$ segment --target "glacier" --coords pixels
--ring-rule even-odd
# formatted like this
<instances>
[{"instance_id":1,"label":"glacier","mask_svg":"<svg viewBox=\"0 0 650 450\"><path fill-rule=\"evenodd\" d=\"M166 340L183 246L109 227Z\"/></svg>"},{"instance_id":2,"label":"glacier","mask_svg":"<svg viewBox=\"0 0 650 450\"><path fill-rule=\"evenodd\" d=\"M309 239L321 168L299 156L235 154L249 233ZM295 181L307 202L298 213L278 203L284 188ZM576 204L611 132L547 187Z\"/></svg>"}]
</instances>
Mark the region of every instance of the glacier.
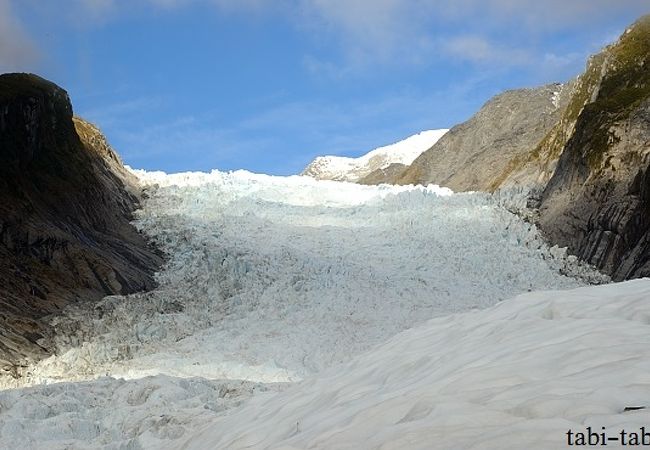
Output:
<instances>
[{"instance_id":1,"label":"glacier","mask_svg":"<svg viewBox=\"0 0 650 450\"><path fill-rule=\"evenodd\" d=\"M589 284L608 282L607 278L555 247L549 249L534 226L509 211L521 207L524 191L458 194L437 186L366 186L301 177L273 177L243 171L171 174L135 170L148 196L134 223L168 255L168 263L157 276L160 286L152 292L108 297L94 305L74 305L53 320L58 331L57 354L29 368L25 379L0 379L0 447L31 448L245 448L405 448L407 436L413 436L412 448L426 448L436 438L461 443L460 449L480 444L479 433L530 427L544 414L561 424L587 420L589 408L623 422L613 398L619 393L619 402L644 402L643 359L629 359L648 340L642 330L650 320L650 311L640 299L648 296L648 280L594 287ZM539 381L581 350L587 355L543 383ZM461 415L475 422L475 431L460 439ZM606 397L576 393L581 382L588 393L614 383ZM512 403L491 403L492 396L509 395ZM515 404L528 404L516 415L508 408ZM573 404L585 414L566 413ZM602 366L602 377L586 369ZM545 401L547 389L558 399ZM446 423L459 433L446 433Z\"/></svg>"}]
</instances>

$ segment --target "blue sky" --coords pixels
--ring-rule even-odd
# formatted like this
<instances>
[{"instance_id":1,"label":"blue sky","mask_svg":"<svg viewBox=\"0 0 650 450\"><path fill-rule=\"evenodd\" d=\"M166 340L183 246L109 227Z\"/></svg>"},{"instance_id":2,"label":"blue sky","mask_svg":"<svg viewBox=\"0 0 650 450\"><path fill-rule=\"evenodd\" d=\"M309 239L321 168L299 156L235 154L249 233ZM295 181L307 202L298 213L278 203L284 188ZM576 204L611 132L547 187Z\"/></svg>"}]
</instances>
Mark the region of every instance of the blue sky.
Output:
<instances>
[{"instance_id":1,"label":"blue sky","mask_svg":"<svg viewBox=\"0 0 650 450\"><path fill-rule=\"evenodd\" d=\"M76 113L99 125L127 164L140 168L174 171L243 168L261 173L284 174L298 173L315 155L332 154L355 156L428 128L448 128L470 117L488 98L506 89L564 81L582 71L587 57L614 39L640 15L650 11L648 0L305 0L7 0L0 0L0 71L32 71L54 81L69 91Z\"/></svg>"}]
</instances>

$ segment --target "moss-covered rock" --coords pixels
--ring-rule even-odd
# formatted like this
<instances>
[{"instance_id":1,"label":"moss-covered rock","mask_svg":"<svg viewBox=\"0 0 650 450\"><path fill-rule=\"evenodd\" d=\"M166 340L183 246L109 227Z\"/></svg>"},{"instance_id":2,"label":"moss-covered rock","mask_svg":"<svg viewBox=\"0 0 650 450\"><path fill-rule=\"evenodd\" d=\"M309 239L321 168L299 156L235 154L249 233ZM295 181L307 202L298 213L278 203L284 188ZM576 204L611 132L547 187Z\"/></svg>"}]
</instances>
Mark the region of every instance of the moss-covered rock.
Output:
<instances>
[{"instance_id":1,"label":"moss-covered rock","mask_svg":"<svg viewBox=\"0 0 650 450\"><path fill-rule=\"evenodd\" d=\"M650 275L650 190L648 169L650 159L650 16L645 16L629 28L616 43L608 47L590 60L585 72L578 81L576 90L562 120L546 138L532 157L545 162L557 157L557 166L544 191L540 212L540 226L552 242L568 247L574 253L612 275L617 280Z\"/></svg>"}]
</instances>

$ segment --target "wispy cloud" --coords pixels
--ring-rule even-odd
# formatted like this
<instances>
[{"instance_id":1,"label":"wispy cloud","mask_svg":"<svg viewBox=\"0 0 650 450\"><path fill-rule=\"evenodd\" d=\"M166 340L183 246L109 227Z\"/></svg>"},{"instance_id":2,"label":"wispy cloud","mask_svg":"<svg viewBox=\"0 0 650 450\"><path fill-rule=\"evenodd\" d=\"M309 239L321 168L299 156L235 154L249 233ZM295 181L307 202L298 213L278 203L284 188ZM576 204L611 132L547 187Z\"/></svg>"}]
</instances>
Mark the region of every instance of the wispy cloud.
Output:
<instances>
[{"instance_id":1,"label":"wispy cloud","mask_svg":"<svg viewBox=\"0 0 650 450\"><path fill-rule=\"evenodd\" d=\"M225 123L209 115L184 117L164 123L135 129L125 126L115 127L111 134L116 140L120 151L129 163L140 166L140 161L155 159L163 168L166 155L177 155L182 149L184 170L203 165L229 169L240 168L237 164L245 154L249 168L284 174L299 173L315 155L330 154L359 155L375 147L398 140L437 124L451 124L464 118L458 111L465 110L468 102L476 102L473 93L475 80L461 83L446 90L422 95L416 92L395 92L371 101L330 102L326 101L305 101L279 102L252 115ZM176 171L180 163L175 160ZM293 156L287 161L287 154Z\"/></svg>"},{"instance_id":2,"label":"wispy cloud","mask_svg":"<svg viewBox=\"0 0 650 450\"><path fill-rule=\"evenodd\" d=\"M473 35L467 35L465 36L455 36L440 42L440 46L450 57L481 64L494 64L502 66L514 66L530 64L534 58L529 52L523 49L505 45L494 44L484 37Z\"/></svg>"},{"instance_id":3,"label":"wispy cloud","mask_svg":"<svg viewBox=\"0 0 650 450\"><path fill-rule=\"evenodd\" d=\"M236 169L242 154L248 155L251 160L259 159L261 163L268 158L269 148L277 148L277 144L271 136L261 136L241 133L238 128L218 127L208 119L186 116L162 123L131 129L119 127L111 135L119 144L120 151L127 163L140 167L147 162L156 161L156 167L143 167L148 169L179 170L195 170L207 166L225 169ZM177 160L179 153L183 155L182 161Z\"/></svg>"},{"instance_id":4,"label":"wispy cloud","mask_svg":"<svg viewBox=\"0 0 650 450\"><path fill-rule=\"evenodd\" d=\"M40 57L40 53L32 40L25 31L21 23L15 15L10 4L9 0L0 0L0 72L19 70L25 70L31 67Z\"/></svg>"},{"instance_id":5,"label":"wispy cloud","mask_svg":"<svg viewBox=\"0 0 650 450\"><path fill-rule=\"evenodd\" d=\"M120 6L117 0L63 0L70 4L68 15L70 21L77 27L91 27L97 24L103 24L117 17L121 11Z\"/></svg>"},{"instance_id":6,"label":"wispy cloud","mask_svg":"<svg viewBox=\"0 0 650 450\"><path fill-rule=\"evenodd\" d=\"M159 7L166 9L178 8L179 7L184 6L193 0L148 0L149 3L154 6Z\"/></svg>"},{"instance_id":7,"label":"wispy cloud","mask_svg":"<svg viewBox=\"0 0 650 450\"><path fill-rule=\"evenodd\" d=\"M500 65L506 60L515 65L522 65L531 60L534 52L540 57L549 50L535 49L531 42L539 42L539 35L569 29L592 29L598 32L602 21L621 11L639 15L650 10L647 0L549 0L542 2L535 0L177 0L134 0L127 2L112 0L60 0L54 14L66 11L76 22L90 25L120 18L129 11L154 8L163 11L171 11L191 5L213 6L218 13L229 13L277 16L283 16L307 37L317 43L327 42L338 47L338 55L311 53L305 55L304 66L311 73L337 77L347 76L381 65L421 65L446 52L472 63ZM0 26L23 39L1 39L0 48L6 60L11 58L6 55L29 54L24 49L29 42L6 12L10 0L0 0L0 7L4 8L0 21ZM519 38L514 42L509 32L516 29Z\"/></svg>"},{"instance_id":8,"label":"wispy cloud","mask_svg":"<svg viewBox=\"0 0 650 450\"><path fill-rule=\"evenodd\" d=\"M140 97L134 99L111 103L105 105L99 108L91 109L82 111L82 115L88 120L95 122L104 126L112 126L116 124L128 124L131 119L135 116L145 116L151 113L152 110L160 108L164 103L162 99L157 97Z\"/></svg>"},{"instance_id":9,"label":"wispy cloud","mask_svg":"<svg viewBox=\"0 0 650 450\"><path fill-rule=\"evenodd\" d=\"M546 0L542 2L533 0L446 0L435 3L440 15L446 19L471 20L482 19L483 24L488 27L506 24L518 24L522 32L534 32L563 29L567 27L578 28L597 26L597 22L607 18L614 14L624 10L637 15L650 11L650 6L646 0L619 0L615 1L607 0Z\"/></svg>"},{"instance_id":10,"label":"wispy cloud","mask_svg":"<svg viewBox=\"0 0 650 450\"><path fill-rule=\"evenodd\" d=\"M236 12L257 12L276 9L292 2L289 0L139 0L140 2L164 9L173 9L178 8L192 4L200 4L211 5L223 11Z\"/></svg>"},{"instance_id":11,"label":"wispy cloud","mask_svg":"<svg viewBox=\"0 0 650 450\"><path fill-rule=\"evenodd\" d=\"M76 0L76 3L81 7L85 9L93 14L104 14L109 11L115 8L116 4L115 0Z\"/></svg>"},{"instance_id":12,"label":"wispy cloud","mask_svg":"<svg viewBox=\"0 0 650 450\"><path fill-rule=\"evenodd\" d=\"M534 43L540 43L540 35L566 30L593 30L600 33L601 24L615 14L624 11L634 15L650 12L650 4L645 0L621 0L614 2L607 0L550 0L542 2L533 0L301 0L301 5L308 24L320 32L324 29L338 38L345 59L335 62L312 57L306 58L306 67L313 72L329 73L338 76L349 74L356 68L378 63L402 64L417 64L437 57L440 52L477 64L499 66L504 64L521 66L538 63L543 55ZM512 39L511 30L517 30L517 40ZM469 36L465 30L473 30Z\"/></svg>"}]
</instances>

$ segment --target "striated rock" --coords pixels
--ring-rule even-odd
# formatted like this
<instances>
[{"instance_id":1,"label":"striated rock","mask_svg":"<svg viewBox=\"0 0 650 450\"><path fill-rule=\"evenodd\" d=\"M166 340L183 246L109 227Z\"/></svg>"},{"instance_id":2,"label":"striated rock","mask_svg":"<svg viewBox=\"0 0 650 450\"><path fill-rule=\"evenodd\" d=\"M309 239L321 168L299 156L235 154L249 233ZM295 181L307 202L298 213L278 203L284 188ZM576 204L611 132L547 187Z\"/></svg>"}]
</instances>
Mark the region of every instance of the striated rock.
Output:
<instances>
[{"instance_id":1,"label":"striated rock","mask_svg":"<svg viewBox=\"0 0 650 450\"><path fill-rule=\"evenodd\" d=\"M134 177L128 173L97 128L74 116L67 93L56 85L37 76L26 74L3 74L0 78L0 368L16 375L21 365L49 354L52 331L44 318L72 302L96 300L110 294L124 294L154 288L153 272L162 264L162 258L129 223L132 211L137 207L139 192Z\"/></svg>"},{"instance_id":2,"label":"striated rock","mask_svg":"<svg viewBox=\"0 0 650 450\"><path fill-rule=\"evenodd\" d=\"M455 191L493 191L500 187L517 184L533 184L539 181L535 172L514 171L558 121L566 107L573 85L552 84L534 89L522 89L507 91L491 99L469 120L454 127L432 147L417 158L395 181L400 184L437 184L448 187Z\"/></svg>"},{"instance_id":3,"label":"striated rock","mask_svg":"<svg viewBox=\"0 0 650 450\"><path fill-rule=\"evenodd\" d=\"M650 18L646 15L625 32L618 41L590 59L585 72L578 81L565 122L557 126L558 134L548 137L545 151L550 153L561 152L557 166L542 196L540 211L540 227L553 243L568 247L570 251L611 275L616 280L650 276Z\"/></svg>"}]
</instances>

